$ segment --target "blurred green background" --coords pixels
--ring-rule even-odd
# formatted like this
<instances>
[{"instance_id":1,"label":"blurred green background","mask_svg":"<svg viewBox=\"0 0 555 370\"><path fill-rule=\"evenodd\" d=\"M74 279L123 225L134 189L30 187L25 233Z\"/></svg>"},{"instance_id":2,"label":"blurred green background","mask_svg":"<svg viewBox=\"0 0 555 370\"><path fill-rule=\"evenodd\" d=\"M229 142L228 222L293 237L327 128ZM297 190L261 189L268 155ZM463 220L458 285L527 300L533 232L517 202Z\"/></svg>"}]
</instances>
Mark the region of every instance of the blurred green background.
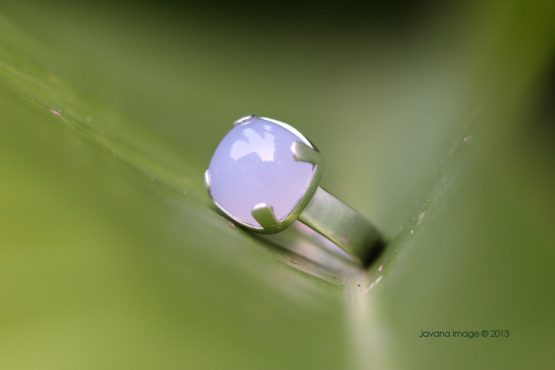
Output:
<instances>
[{"instance_id":1,"label":"blurred green background","mask_svg":"<svg viewBox=\"0 0 555 370\"><path fill-rule=\"evenodd\" d=\"M77 2L72 1L1 1L0 7L0 369L467 369L552 369L555 363L551 347L555 338L555 276L554 191L555 5L552 1L396 2L392 4L252 2L224 3ZM381 229L389 242L385 251L371 267L353 277L320 278L295 268L281 253L233 227L214 211L204 190L202 176L213 150L235 119L252 112L291 123L317 143L325 159L323 185L366 215ZM510 329L510 338L418 338L422 330L477 330Z\"/></svg>"}]
</instances>

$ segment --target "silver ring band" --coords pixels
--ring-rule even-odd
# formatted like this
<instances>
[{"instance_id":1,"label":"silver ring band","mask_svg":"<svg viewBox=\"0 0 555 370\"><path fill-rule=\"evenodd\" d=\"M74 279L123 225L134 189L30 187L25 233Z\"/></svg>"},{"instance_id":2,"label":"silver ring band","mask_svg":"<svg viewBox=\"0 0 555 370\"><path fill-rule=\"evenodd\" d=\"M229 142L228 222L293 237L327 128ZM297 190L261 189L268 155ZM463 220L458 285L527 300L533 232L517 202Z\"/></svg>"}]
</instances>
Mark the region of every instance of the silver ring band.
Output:
<instances>
[{"instance_id":1,"label":"silver ring band","mask_svg":"<svg viewBox=\"0 0 555 370\"><path fill-rule=\"evenodd\" d=\"M371 260L373 256L379 252L382 246L380 234L377 230L366 218L356 211L322 188L318 187L311 200L298 217L299 220L328 239L348 254L354 257L363 264L367 264Z\"/></svg>"}]
</instances>

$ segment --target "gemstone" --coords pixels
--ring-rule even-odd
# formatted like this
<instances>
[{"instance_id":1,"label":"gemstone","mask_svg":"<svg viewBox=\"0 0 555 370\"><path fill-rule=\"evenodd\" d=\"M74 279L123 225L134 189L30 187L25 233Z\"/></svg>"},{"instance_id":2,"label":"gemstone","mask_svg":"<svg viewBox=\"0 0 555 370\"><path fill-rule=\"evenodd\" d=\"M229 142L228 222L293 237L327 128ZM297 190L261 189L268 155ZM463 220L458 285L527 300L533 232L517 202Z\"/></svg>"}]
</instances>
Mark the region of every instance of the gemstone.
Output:
<instances>
[{"instance_id":1,"label":"gemstone","mask_svg":"<svg viewBox=\"0 0 555 370\"><path fill-rule=\"evenodd\" d=\"M294 143L299 141L307 143L305 139L293 129L283 124L279 124L263 118L253 116L236 124L220 143L213 156L208 170L210 178L210 192L213 199L222 210L236 220L257 228L262 227L250 213L256 205L263 203L273 208L277 220L281 221L291 214L310 186L313 176L313 164L294 160L292 149Z\"/></svg>"}]
</instances>

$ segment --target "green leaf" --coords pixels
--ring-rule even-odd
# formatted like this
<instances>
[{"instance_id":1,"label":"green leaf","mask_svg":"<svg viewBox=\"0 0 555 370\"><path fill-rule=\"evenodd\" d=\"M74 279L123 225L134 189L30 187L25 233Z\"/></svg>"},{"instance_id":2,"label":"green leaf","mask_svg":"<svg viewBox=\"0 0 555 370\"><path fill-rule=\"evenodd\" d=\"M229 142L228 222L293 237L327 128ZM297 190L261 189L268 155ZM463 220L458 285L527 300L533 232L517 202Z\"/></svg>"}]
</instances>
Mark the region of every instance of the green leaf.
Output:
<instances>
[{"instance_id":1,"label":"green leaf","mask_svg":"<svg viewBox=\"0 0 555 370\"><path fill-rule=\"evenodd\" d=\"M348 369L412 369L527 368L532 357L538 369L551 367L550 348L554 331L553 256L553 134L546 122L553 119L538 108L539 87L554 51L553 6L548 2L469 5L449 22L430 21L430 30L415 26L412 40L346 26L340 30L314 22L309 28L260 26L255 33L241 22L208 20L192 11L180 22L151 13L146 6L121 5L122 13L91 5L45 4L9 2L0 6L0 293L0 367L8 369ZM369 270L343 277L252 237L213 211L203 186L203 173L213 150L234 119L253 112L290 122L317 143L324 157L323 185L366 215L383 231L389 245ZM421 330L493 330L510 330L510 338L419 338Z\"/></svg>"}]
</instances>

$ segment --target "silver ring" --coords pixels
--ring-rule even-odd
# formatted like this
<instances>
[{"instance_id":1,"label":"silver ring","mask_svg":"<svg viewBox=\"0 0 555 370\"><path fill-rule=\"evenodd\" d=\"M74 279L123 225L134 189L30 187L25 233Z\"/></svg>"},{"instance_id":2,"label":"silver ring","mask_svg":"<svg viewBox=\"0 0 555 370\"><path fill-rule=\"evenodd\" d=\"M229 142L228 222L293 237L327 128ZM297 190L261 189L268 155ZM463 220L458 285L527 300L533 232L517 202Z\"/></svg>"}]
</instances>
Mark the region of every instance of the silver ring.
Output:
<instances>
[{"instance_id":1,"label":"silver ring","mask_svg":"<svg viewBox=\"0 0 555 370\"><path fill-rule=\"evenodd\" d=\"M315 145L291 125L269 118L250 115L235 121L234 126L222 140L214 153L209 166L205 173L205 183L210 197L218 209L235 223L248 230L258 233L272 234L284 231L295 221L300 221L335 244L354 260L366 265L381 247L381 238L376 228L362 215L319 186L322 170L321 155Z\"/></svg>"}]
</instances>

